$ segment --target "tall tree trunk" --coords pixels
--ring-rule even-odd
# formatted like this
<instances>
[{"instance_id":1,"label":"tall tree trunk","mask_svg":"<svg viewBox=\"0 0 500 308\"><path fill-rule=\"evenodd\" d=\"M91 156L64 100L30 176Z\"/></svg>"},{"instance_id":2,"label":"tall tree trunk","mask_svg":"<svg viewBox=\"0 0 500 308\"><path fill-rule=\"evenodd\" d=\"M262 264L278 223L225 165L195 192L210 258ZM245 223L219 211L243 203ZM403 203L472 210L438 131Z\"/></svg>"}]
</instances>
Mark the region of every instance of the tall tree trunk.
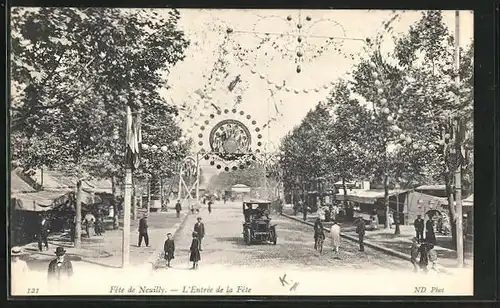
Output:
<instances>
[{"instance_id":1,"label":"tall tree trunk","mask_svg":"<svg viewBox=\"0 0 500 308\"><path fill-rule=\"evenodd\" d=\"M345 179L343 176L342 181L342 186L344 194L343 201L343 205L344 211L347 207L347 188L346 186Z\"/></svg>"},{"instance_id":2,"label":"tall tree trunk","mask_svg":"<svg viewBox=\"0 0 500 308\"><path fill-rule=\"evenodd\" d=\"M75 225L75 248L80 248L81 246L82 225L81 227L82 220L82 190L81 185L82 187L82 181L78 179L77 184L76 202Z\"/></svg>"},{"instance_id":3,"label":"tall tree trunk","mask_svg":"<svg viewBox=\"0 0 500 308\"><path fill-rule=\"evenodd\" d=\"M385 229L389 229L390 227L389 217L390 213L389 199L388 184L388 176L386 172L384 175L384 197L385 215L386 219L385 220Z\"/></svg>"},{"instance_id":4,"label":"tall tree trunk","mask_svg":"<svg viewBox=\"0 0 500 308\"><path fill-rule=\"evenodd\" d=\"M113 217L113 229L117 230L119 226L118 221L118 213L117 194L117 180L116 176L112 176L112 197Z\"/></svg>"},{"instance_id":5,"label":"tall tree trunk","mask_svg":"<svg viewBox=\"0 0 500 308\"><path fill-rule=\"evenodd\" d=\"M452 186L452 178L448 172L445 172L445 176L446 190L448 202L448 211L450 227L451 228L452 242L453 248L456 249L456 218L454 202L454 196Z\"/></svg>"}]
</instances>

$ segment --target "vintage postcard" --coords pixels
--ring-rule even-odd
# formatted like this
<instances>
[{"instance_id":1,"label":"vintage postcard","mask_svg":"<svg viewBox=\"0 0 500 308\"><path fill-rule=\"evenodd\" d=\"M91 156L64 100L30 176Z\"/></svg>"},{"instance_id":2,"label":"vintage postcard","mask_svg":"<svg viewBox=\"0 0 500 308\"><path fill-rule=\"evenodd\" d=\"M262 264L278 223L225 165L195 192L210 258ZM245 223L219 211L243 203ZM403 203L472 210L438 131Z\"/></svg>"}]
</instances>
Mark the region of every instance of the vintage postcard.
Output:
<instances>
[{"instance_id":1,"label":"vintage postcard","mask_svg":"<svg viewBox=\"0 0 500 308\"><path fill-rule=\"evenodd\" d=\"M473 183L473 94L474 66L473 13L469 11L182 9L59 8L11 8L10 59L10 130L11 158L9 244L11 296L73 295L248 296L347 295L442 296L473 295Z\"/></svg>"}]
</instances>

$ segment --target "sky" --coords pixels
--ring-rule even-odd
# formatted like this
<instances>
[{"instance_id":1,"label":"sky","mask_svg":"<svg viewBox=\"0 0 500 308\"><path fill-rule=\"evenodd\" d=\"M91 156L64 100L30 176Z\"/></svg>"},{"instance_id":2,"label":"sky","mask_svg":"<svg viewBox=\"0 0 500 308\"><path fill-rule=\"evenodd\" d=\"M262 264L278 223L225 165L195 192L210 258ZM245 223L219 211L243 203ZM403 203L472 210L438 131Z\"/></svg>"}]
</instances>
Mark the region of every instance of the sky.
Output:
<instances>
[{"instance_id":1,"label":"sky","mask_svg":"<svg viewBox=\"0 0 500 308\"><path fill-rule=\"evenodd\" d=\"M179 125L185 130L187 137L193 137L197 148L207 148L208 136L211 127L221 119L236 118L249 127L260 127L266 141L262 147L269 151L276 149L282 137L302 120L306 113L327 96L332 82L342 78L348 78L353 65L363 56L364 39L369 38L373 40L384 29L382 24L398 13L399 18L394 22L392 34L403 33L420 18L422 11L340 10L246 10L181 9L180 27L191 42L186 52L186 58L171 69L168 76L169 89L164 89L160 92L168 101L179 106L186 105L188 110L179 120ZM219 81L214 79L208 87L210 93L204 100L195 92L207 85L207 77L224 48L227 53L222 58L228 65L229 76L220 75ZM460 44L464 47L471 43L473 35L473 13L469 11L460 11ZM455 32L455 11L443 11L443 17L451 35ZM268 33L286 34L282 37L272 35L280 49L271 49L271 43L264 43L258 51L260 40ZM237 44L250 52L252 56L238 57L233 47ZM303 53L300 73L296 72L297 64L293 61L298 50ZM226 86L239 74L241 81L231 93ZM227 115L217 116L211 103L230 111ZM339 51L326 45L326 40L332 36ZM382 49L388 50L391 46L390 39L383 39ZM322 47L326 51L315 58L311 57ZM236 95L241 95L241 102L235 106ZM303 44L297 44L298 35L303 38ZM253 126L247 115L258 123ZM233 29L226 40L228 28ZM237 109L237 114L231 113L233 107ZM302 24L300 35L297 24ZM206 126L204 131L199 130L202 125ZM284 86L277 90L276 84ZM203 133L202 138L197 137L199 133ZM198 145L199 141L203 142L202 146ZM209 177L210 170L206 170Z\"/></svg>"}]
</instances>

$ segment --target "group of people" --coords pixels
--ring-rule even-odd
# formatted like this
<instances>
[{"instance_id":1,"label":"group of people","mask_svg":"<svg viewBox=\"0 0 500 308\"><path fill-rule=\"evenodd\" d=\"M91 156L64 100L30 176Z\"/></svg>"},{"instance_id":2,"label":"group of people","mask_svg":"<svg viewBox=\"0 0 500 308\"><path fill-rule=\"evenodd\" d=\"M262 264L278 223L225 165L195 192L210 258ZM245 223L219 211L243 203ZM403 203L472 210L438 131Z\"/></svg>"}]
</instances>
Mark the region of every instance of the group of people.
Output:
<instances>
[{"instance_id":1,"label":"group of people","mask_svg":"<svg viewBox=\"0 0 500 308\"><path fill-rule=\"evenodd\" d=\"M48 266L48 279L49 289L57 289L66 284L73 275L73 268L72 263L66 256L66 250L62 247L57 247L55 251L56 257L52 260L50 262ZM11 252L11 276L14 290L18 289L27 278L30 270L26 262L21 258L24 254L23 250L19 247L12 247Z\"/></svg>"},{"instance_id":2,"label":"group of people","mask_svg":"<svg viewBox=\"0 0 500 308\"><path fill-rule=\"evenodd\" d=\"M334 220L332 226L330 230L330 235L333 253L334 252L338 257L340 245L340 236L341 230L339 224ZM325 239L325 237L323 225L320 218L318 217L315 222L314 227L314 249L315 249L319 248L317 247L318 239Z\"/></svg>"},{"instance_id":3,"label":"group of people","mask_svg":"<svg viewBox=\"0 0 500 308\"><path fill-rule=\"evenodd\" d=\"M201 251L203 251L202 246L202 241L205 235L205 227L201 217L198 217L193 229L192 236L192 240L191 245L189 251L189 261L193 263L192 269L198 269L198 264L201 259ZM171 233L167 233L167 238L164 243L164 257L167 263L167 267L170 268L171 267L170 263L175 257L175 243Z\"/></svg>"}]
</instances>

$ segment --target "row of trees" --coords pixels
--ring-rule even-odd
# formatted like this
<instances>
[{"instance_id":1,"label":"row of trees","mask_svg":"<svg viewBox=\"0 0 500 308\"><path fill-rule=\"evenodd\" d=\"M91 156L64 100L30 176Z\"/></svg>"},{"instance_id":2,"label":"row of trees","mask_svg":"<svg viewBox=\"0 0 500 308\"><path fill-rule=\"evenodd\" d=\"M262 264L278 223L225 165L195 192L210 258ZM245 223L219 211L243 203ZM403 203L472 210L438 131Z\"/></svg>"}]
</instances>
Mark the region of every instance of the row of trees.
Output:
<instances>
[{"instance_id":1,"label":"row of trees","mask_svg":"<svg viewBox=\"0 0 500 308\"><path fill-rule=\"evenodd\" d=\"M285 187L299 189L306 182L319 177L327 177L335 181L369 180L382 184L385 188L385 201L387 213L389 212L388 191L390 186L398 185L404 188L410 188L421 183L445 183L450 197L450 210L453 218L453 172L456 168L458 155L463 169L465 189L469 191L473 180L472 152L473 64L473 46L460 51L460 88L453 83L457 72L453 69L454 53L454 39L443 22L441 11L427 11L405 34L394 38L394 48L387 54L381 52L380 41L367 42L366 55L355 67L352 73L352 80L347 81L341 80L335 85L327 98L308 113L302 122L282 140L281 149L284 153L281 163L284 170ZM456 148L452 141L459 137L464 148ZM454 120L458 120L459 134L454 129ZM455 94L459 94L459 104L455 100Z\"/></svg>"},{"instance_id":2,"label":"row of trees","mask_svg":"<svg viewBox=\"0 0 500 308\"><path fill-rule=\"evenodd\" d=\"M188 154L189 142L173 147L173 142L181 137L181 129L173 122L178 110L158 94L158 89L167 86L166 77L171 67L183 59L185 50L189 44L182 31L178 30L179 12L175 10L166 10L160 14L150 9L136 10L105 8L13 8L11 16L11 125L11 153L12 161L26 170L42 168L48 168L63 171L80 178L77 187L81 187L81 181L90 177L99 178L112 178L114 187L124 174L126 106L130 106L134 112L141 112L143 143L168 147L162 151L145 151L142 156L142 162L136 174L139 178L145 176L171 176L177 163Z\"/></svg>"}]
</instances>

